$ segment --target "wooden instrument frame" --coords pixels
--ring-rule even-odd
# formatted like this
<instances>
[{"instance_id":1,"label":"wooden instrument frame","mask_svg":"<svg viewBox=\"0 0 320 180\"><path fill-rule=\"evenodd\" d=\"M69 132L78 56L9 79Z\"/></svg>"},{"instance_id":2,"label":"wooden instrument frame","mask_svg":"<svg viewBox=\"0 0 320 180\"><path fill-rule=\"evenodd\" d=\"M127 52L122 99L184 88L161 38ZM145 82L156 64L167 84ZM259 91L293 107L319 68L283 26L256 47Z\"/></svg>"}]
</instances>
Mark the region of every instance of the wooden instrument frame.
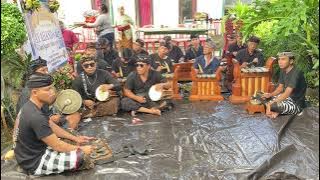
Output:
<instances>
[{"instance_id":1,"label":"wooden instrument frame","mask_svg":"<svg viewBox=\"0 0 320 180\"><path fill-rule=\"evenodd\" d=\"M273 65L276 59L277 58L271 57L266 61L265 67L270 71L266 72L259 72L245 73L241 72L240 64L235 62L234 67L233 75L234 77L234 82L232 85L232 94L229 99L229 101L233 104L238 104L245 103L250 101L251 97L255 92L255 88L258 88L259 85L261 85L259 90L264 92L265 93L269 93L273 91L274 89L274 85L271 80L272 80L273 69ZM244 86L248 85L248 87L250 83L251 90L250 88L246 89L242 87L242 85ZM256 78L261 78L261 81L264 79L264 85L263 82L259 82ZM249 82L247 78L252 78L253 80ZM258 81L256 85L255 81Z\"/></svg>"},{"instance_id":2,"label":"wooden instrument frame","mask_svg":"<svg viewBox=\"0 0 320 180\"><path fill-rule=\"evenodd\" d=\"M220 101L224 100L223 96L221 94L221 88L220 84L222 67L219 67L216 72L216 76L215 78L209 77L211 78L201 78L197 77L197 73L195 69L192 67L191 71L192 83L191 96L190 94L189 100L192 101L206 100L213 101Z\"/></svg>"},{"instance_id":3,"label":"wooden instrument frame","mask_svg":"<svg viewBox=\"0 0 320 180\"><path fill-rule=\"evenodd\" d=\"M179 93L179 89L178 82L181 81L190 81L192 80L191 75L191 70L193 66L193 62L187 62L183 63L178 63L173 65L173 68L174 74L172 79L168 79L169 81L172 80L172 89L173 93L172 98L177 100L181 100L182 98L180 94Z\"/></svg>"}]
</instances>

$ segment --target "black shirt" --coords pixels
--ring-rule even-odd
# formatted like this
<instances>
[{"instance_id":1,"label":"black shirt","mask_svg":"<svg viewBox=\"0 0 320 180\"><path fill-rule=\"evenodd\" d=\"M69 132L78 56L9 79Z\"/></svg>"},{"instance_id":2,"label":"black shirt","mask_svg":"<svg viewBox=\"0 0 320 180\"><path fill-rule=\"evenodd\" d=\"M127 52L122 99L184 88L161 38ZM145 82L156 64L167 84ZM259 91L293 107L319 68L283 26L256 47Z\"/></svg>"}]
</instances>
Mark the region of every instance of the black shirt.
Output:
<instances>
[{"instance_id":1,"label":"black shirt","mask_svg":"<svg viewBox=\"0 0 320 180\"><path fill-rule=\"evenodd\" d=\"M24 105L21 111L20 119L18 129L19 127L17 139L16 146L14 150L15 156L18 163L23 169L31 173L33 173L39 165L42 157L46 150L47 146L41 139L47 137L53 133L49 125L49 117L40 110L35 104L28 100Z\"/></svg>"},{"instance_id":2,"label":"black shirt","mask_svg":"<svg viewBox=\"0 0 320 180\"><path fill-rule=\"evenodd\" d=\"M116 50L112 49L109 51L104 53L100 50L97 50L97 59L102 59L111 67L112 64L114 60L116 60L119 56L118 52Z\"/></svg>"},{"instance_id":3,"label":"black shirt","mask_svg":"<svg viewBox=\"0 0 320 180\"><path fill-rule=\"evenodd\" d=\"M167 56L166 55L165 59L161 59L158 54L159 53L155 53L151 55L150 54L151 62L151 67L155 70L160 66L162 66L163 67L161 71L161 73L173 73L173 64L171 59Z\"/></svg>"},{"instance_id":4,"label":"black shirt","mask_svg":"<svg viewBox=\"0 0 320 180\"><path fill-rule=\"evenodd\" d=\"M247 45L245 44L239 46L237 43L234 43L229 45L227 53L239 52L238 51L240 50L248 48L247 47Z\"/></svg>"},{"instance_id":5,"label":"black shirt","mask_svg":"<svg viewBox=\"0 0 320 180\"><path fill-rule=\"evenodd\" d=\"M166 79L158 72L151 69L149 71L148 78L146 82L143 82L137 72L133 72L128 75L125 85L125 88L132 91L135 95L140 94L146 95L151 87L152 86L159 83L162 83L166 82Z\"/></svg>"},{"instance_id":6,"label":"black shirt","mask_svg":"<svg viewBox=\"0 0 320 180\"><path fill-rule=\"evenodd\" d=\"M200 45L198 49L196 49L192 46L191 46L187 49L185 57L185 61L194 59L202 55L203 55L203 47L201 46Z\"/></svg>"},{"instance_id":7,"label":"black shirt","mask_svg":"<svg viewBox=\"0 0 320 180\"><path fill-rule=\"evenodd\" d=\"M264 66L264 62L263 55L260 51L256 50L255 49L252 55L249 54L249 53L247 49L248 48L244 49L243 49L239 51L238 52L235 58L240 64L240 65L244 62L250 63L254 60L252 59L258 58L258 64L254 66L258 67L262 67Z\"/></svg>"},{"instance_id":8,"label":"black shirt","mask_svg":"<svg viewBox=\"0 0 320 180\"><path fill-rule=\"evenodd\" d=\"M86 85L87 85L87 91L86 93L83 81L83 78L81 74L72 82L72 88L78 92L84 100L89 100L87 99L95 100L95 92L98 87L103 84L112 84L114 85L113 90L115 91L119 91L121 90L121 86L119 82L114 78L112 76L109 72L105 71L106 70L97 69L95 73L94 74L89 76L84 73L83 73Z\"/></svg>"},{"instance_id":9,"label":"black shirt","mask_svg":"<svg viewBox=\"0 0 320 180\"><path fill-rule=\"evenodd\" d=\"M143 55L149 55L149 53L143 49L142 48L139 52L133 51L134 55L134 56Z\"/></svg>"},{"instance_id":10,"label":"black shirt","mask_svg":"<svg viewBox=\"0 0 320 180\"><path fill-rule=\"evenodd\" d=\"M283 70L280 71L279 84L283 84L284 86L284 90L288 87L294 88L290 96L297 104L299 106L302 108L305 106L305 95L307 87L307 85L303 73L295 67L294 67L287 73Z\"/></svg>"},{"instance_id":11,"label":"black shirt","mask_svg":"<svg viewBox=\"0 0 320 180\"><path fill-rule=\"evenodd\" d=\"M181 49L177 46L173 45L171 50L170 50L168 54L169 58L173 60L175 64L176 63L179 63L180 58L184 56L184 55Z\"/></svg>"},{"instance_id":12,"label":"black shirt","mask_svg":"<svg viewBox=\"0 0 320 180\"><path fill-rule=\"evenodd\" d=\"M127 77L131 72L135 70L135 59L131 58L128 62L124 62L119 59L118 59L113 62L112 69L114 72L119 73L121 68L123 75L123 77Z\"/></svg>"}]
</instances>

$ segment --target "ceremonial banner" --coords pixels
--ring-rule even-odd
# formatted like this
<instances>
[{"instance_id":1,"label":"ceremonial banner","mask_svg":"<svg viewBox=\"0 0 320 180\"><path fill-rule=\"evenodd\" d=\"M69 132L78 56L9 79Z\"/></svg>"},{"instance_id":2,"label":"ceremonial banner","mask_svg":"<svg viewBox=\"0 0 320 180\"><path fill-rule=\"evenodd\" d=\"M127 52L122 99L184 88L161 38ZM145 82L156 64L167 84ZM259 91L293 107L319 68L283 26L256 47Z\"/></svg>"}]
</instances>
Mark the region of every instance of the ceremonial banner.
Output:
<instances>
[{"instance_id":1,"label":"ceremonial banner","mask_svg":"<svg viewBox=\"0 0 320 180\"><path fill-rule=\"evenodd\" d=\"M24 17L28 34L28 38L30 43L31 51L33 59L40 57L47 60L48 68L49 72L52 72L66 63L68 59L68 54L64 42L62 34L60 29L59 22L55 14L51 13L48 8L47 1L41 1L41 7L37 10L31 11L25 11L22 0L18 0L19 4L24 15Z\"/></svg>"}]
</instances>

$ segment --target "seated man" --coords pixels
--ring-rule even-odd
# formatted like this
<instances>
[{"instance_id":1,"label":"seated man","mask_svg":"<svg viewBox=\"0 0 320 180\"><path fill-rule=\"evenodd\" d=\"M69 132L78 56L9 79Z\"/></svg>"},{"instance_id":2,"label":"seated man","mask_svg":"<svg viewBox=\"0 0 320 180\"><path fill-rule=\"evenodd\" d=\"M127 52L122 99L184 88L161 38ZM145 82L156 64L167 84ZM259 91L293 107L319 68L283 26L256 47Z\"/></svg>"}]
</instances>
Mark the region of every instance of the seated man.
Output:
<instances>
[{"instance_id":1,"label":"seated man","mask_svg":"<svg viewBox=\"0 0 320 180\"><path fill-rule=\"evenodd\" d=\"M112 97L108 100L103 102L97 102L95 94L97 88L102 85L102 91L108 91L112 93L111 91L116 91L114 95L118 94L121 89L120 83L115 79L114 79L110 73L104 70L97 69L97 65L96 60L94 56L82 56L80 62L81 65L84 70L72 83L73 89L80 93L81 97L82 97L84 106L87 109L82 113L82 117L94 117L117 114L120 101L118 97Z\"/></svg>"},{"instance_id":2,"label":"seated man","mask_svg":"<svg viewBox=\"0 0 320 180\"><path fill-rule=\"evenodd\" d=\"M113 48L112 44L110 44L108 40L104 38L99 38L97 44L96 43L97 51L97 58L99 59L103 59L108 65L110 68L112 65L113 61L119 57L118 55L118 51Z\"/></svg>"},{"instance_id":3,"label":"seated man","mask_svg":"<svg viewBox=\"0 0 320 180\"><path fill-rule=\"evenodd\" d=\"M135 70L135 59L132 50L128 48L126 48L122 50L122 56L115 60L112 65L112 73L116 75L117 78L123 78L128 76L131 72Z\"/></svg>"},{"instance_id":4,"label":"seated man","mask_svg":"<svg viewBox=\"0 0 320 180\"><path fill-rule=\"evenodd\" d=\"M238 52L239 51L243 49L247 48L247 45L242 43L242 35L241 33L237 33L236 38L236 42L233 43L228 46L228 49L226 53L230 53L234 56L232 57L236 57Z\"/></svg>"},{"instance_id":5,"label":"seated man","mask_svg":"<svg viewBox=\"0 0 320 180\"><path fill-rule=\"evenodd\" d=\"M25 103L21 110L18 129L16 146L14 152L17 161L21 168L31 175L47 175L55 173L59 173L70 170L75 170L86 169L88 165L92 167L94 165L89 161L85 160L87 155L89 155L92 151L92 146L86 146L72 145L58 139L58 137L70 140L78 144L87 142L93 138L82 136L74 136L50 121L48 116L41 110L45 104L51 105L55 101L56 95L53 85L53 79L50 75L44 74L34 74L29 79L27 83L27 87L30 88L31 93L29 101Z\"/></svg>"},{"instance_id":6,"label":"seated man","mask_svg":"<svg viewBox=\"0 0 320 180\"><path fill-rule=\"evenodd\" d=\"M49 104L44 104L43 108L42 106L42 111L48 115L52 121L57 123L57 124L62 126L73 130L77 128L80 120L81 118L79 113L77 112L74 113L69 115L57 115L53 113L53 109L49 108ZM31 62L29 70L30 71L30 75L27 75L26 79L31 75L34 74L48 74L48 72L47 61L42 59L39 56L39 58ZM19 112L22 106L29 100L30 96L30 89L26 87L24 87L18 100L16 108L16 112ZM17 120L15 123L15 128L18 127L19 122L17 118Z\"/></svg>"},{"instance_id":7,"label":"seated man","mask_svg":"<svg viewBox=\"0 0 320 180\"><path fill-rule=\"evenodd\" d=\"M278 61L281 72L280 70L279 84L275 91L271 93L265 93L262 98L272 98L266 105L266 114L268 117L275 118L280 114L296 114L300 113L305 106L305 96L307 85L303 73L294 66L294 60L295 58L292 52L283 52L278 54L279 58Z\"/></svg>"},{"instance_id":8,"label":"seated man","mask_svg":"<svg viewBox=\"0 0 320 180\"><path fill-rule=\"evenodd\" d=\"M121 100L121 107L124 111L131 112L131 116L135 116L135 111L139 112L148 113L157 115L161 115L161 109L167 107L168 105L173 106L169 101L165 100L160 101L159 103L151 101L148 95L149 89L154 85L158 86L155 88L159 90L166 89L170 89L172 84L167 82L165 78L162 77L160 73L151 69L150 64L150 57L143 55L139 55L136 61L136 71L132 72L128 77L124 87L124 96L127 96Z\"/></svg>"},{"instance_id":9,"label":"seated man","mask_svg":"<svg viewBox=\"0 0 320 180\"><path fill-rule=\"evenodd\" d=\"M185 61L187 61L196 60L194 59L200 56L203 55L203 47L201 46L199 36L197 35L192 34L190 37L191 41L190 47L186 50Z\"/></svg>"},{"instance_id":10,"label":"seated man","mask_svg":"<svg viewBox=\"0 0 320 180\"><path fill-rule=\"evenodd\" d=\"M263 55L258 49L257 51L257 47L260 42L260 39L257 37L253 36L249 38L248 43L248 47L239 51L238 52L235 58L235 59L241 66L241 68L246 67L247 67L249 63L252 64L257 67L261 67L264 66L264 62Z\"/></svg>"},{"instance_id":11,"label":"seated man","mask_svg":"<svg viewBox=\"0 0 320 180\"><path fill-rule=\"evenodd\" d=\"M170 36L166 36L162 39L169 44L168 52L167 56L168 55L170 59L172 59L174 63L178 63L184 61L184 55L181 49L173 43L171 38Z\"/></svg>"},{"instance_id":12,"label":"seated man","mask_svg":"<svg viewBox=\"0 0 320 180\"><path fill-rule=\"evenodd\" d=\"M203 55L200 56L196 58L193 66L197 73L206 74L214 74L219 67L221 61L214 56L214 51L216 47L213 41L209 39L205 43L203 51Z\"/></svg>"},{"instance_id":13,"label":"seated man","mask_svg":"<svg viewBox=\"0 0 320 180\"><path fill-rule=\"evenodd\" d=\"M134 55L137 56L141 54L148 55L148 52L147 51L143 49L144 45L144 41L141 39L135 39L137 40L133 42L133 47L132 45L133 49Z\"/></svg>"},{"instance_id":14,"label":"seated man","mask_svg":"<svg viewBox=\"0 0 320 180\"><path fill-rule=\"evenodd\" d=\"M150 54L151 62L151 67L155 70L162 73L173 73L173 68L172 59L169 59L171 58L167 56L168 51L170 47L170 44L164 41L161 41L159 45L158 52L151 55Z\"/></svg>"},{"instance_id":15,"label":"seated man","mask_svg":"<svg viewBox=\"0 0 320 180\"><path fill-rule=\"evenodd\" d=\"M105 70L107 71L111 69L111 64L110 65L98 54L102 52L104 47L103 47L98 43L97 42L96 47L92 45L91 45L87 47L84 54L82 55L87 56L87 55L91 56L95 56L96 58L97 64L97 68L100 69ZM77 63L77 77L80 74L84 71L83 68L80 63ZM101 40L100 38L99 40Z\"/></svg>"}]
</instances>

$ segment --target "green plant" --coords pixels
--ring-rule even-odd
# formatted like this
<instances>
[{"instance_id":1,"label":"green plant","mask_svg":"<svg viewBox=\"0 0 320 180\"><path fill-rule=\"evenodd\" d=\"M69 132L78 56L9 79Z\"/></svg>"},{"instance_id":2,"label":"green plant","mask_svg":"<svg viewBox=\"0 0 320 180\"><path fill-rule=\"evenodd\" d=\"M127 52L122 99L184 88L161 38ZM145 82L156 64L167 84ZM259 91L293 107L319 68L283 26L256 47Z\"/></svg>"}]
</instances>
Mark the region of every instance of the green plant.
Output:
<instances>
[{"instance_id":1,"label":"green plant","mask_svg":"<svg viewBox=\"0 0 320 180\"><path fill-rule=\"evenodd\" d=\"M280 51L289 50L293 51L296 56L295 64L304 72L308 82L309 87L319 87L319 50L318 46L319 36L319 0L257 0L247 6L247 4L237 3L235 7L228 11L236 15L236 20L240 19L244 21L244 25L241 29L241 31L244 35L244 41L251 35L256 35L261 38L260 48L262 49L265 57L275 56Z\"/></svg>"},{"instance_id":2,"label":"green plant","mask_svg":"<svg viewBox=\"0 0 320 180\"><path fill-rule=\"evenodd\" d=\"M11 56L11 58L9 58L3 61L1 61L1 64L5 80L6 83L17 89L21 88L23 85L25 80L24 77L25 73L27 73L31 62L32 61L32 57L31 54L25 54L24 56L20 56L20 55L16 53Z\"/></svg>"},{"instance_id":3,"label":"green plant","mask_svg":"<svg viewBox=\"0 0 320 180\"><path fill-rule=\"evenodd\" d=\"M72 70L70 66L67 64L59 69L59 70L52 74L52 75L54 79L54 85L57 89L58 91L66 89L70 89L72 85L72 79L71 70Z\"/></svg>"},{"instance_id":4,"label":"green plant","mask_svg":"<svg viewBox=\"0 0 320 180\"><path fill-rule=\"evenodd\" d=\"M21 13L18 8L15 4L5 3L1 3L1 61L3 61L3 59L7 59L14 54L16 54L16 49L20 48L23 43L25 42L26 38L26 30L24 25L24 21Z\"/></svg>"},{"instance_id":5,"label":"green plant","mask_svg":"<svg viewBox=\"0 0 320 180\"><path fill-rule=\"evenodd\" d=\"M75 61L80 61L81 57L81 54L76 54L74 57Z\"/></svg>"}]
</instances>

